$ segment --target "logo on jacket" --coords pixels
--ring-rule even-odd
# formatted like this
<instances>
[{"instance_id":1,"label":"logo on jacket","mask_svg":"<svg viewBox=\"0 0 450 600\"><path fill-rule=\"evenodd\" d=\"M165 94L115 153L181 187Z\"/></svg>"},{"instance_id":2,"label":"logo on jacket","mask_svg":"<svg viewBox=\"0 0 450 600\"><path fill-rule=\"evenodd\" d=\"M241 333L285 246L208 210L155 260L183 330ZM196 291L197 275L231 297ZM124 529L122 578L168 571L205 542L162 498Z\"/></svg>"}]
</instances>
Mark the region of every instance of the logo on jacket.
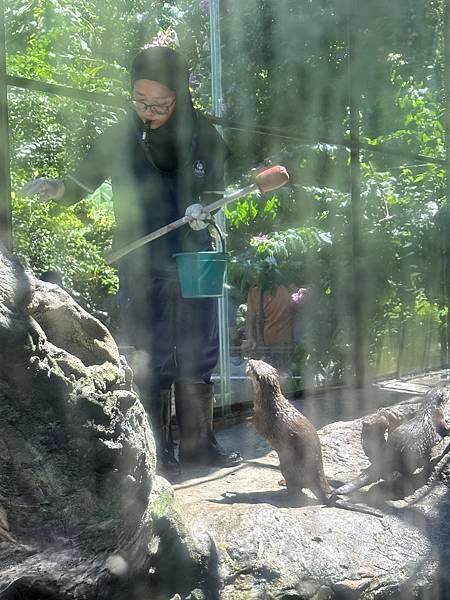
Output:
<instances>
[{"instance_id":1,"label":"logo on jacket","mask_svg":"<svg viewBox=\"0 0 450 600\"><path fill-rule=\"evenodd\" d=\"M193 168L194 174L199 177L204 177L205 175L206 170L206 166L204 162L200 160L196 160L194 163Z\"/></svg>"}]
</instances>

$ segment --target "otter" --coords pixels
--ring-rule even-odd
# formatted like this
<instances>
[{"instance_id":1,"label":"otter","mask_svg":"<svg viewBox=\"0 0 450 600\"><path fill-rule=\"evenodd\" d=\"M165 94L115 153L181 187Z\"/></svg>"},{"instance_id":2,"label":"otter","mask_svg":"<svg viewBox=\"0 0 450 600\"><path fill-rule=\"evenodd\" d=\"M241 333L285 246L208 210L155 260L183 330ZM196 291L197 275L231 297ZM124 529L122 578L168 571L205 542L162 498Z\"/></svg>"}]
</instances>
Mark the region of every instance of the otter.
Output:
<instances>
[{"instance_id":1,"label":"otter","mask_svg":"<svg viewBox=\"0 0 450 600\"><path fill-rule=\"evenodd\" d=\"M277 370L262 360L248 360L247 371L252 383L254 411L253 422L258 433L268 441L279 457L281 471L290 497L298 496L303 487L310 489L322 504L382 517L379 513L358 505L336 498L324 474L321 445L319 437L313 424L282 395Z\"/></svg>"},{"instance_id":2,"label":"otter","mask_svg":"<svg viewBox=\"0 0 450 600\"><path fill-rule=\"evenodd\" d=\"M369 467L353 480L333 491L335 495L349 494L365 486L380 480L391 482L400 477L410 478L417 469L422 468L428 477L431 467L431 455L433 447L444 437L450 434L450 425L445 421L444 408L450 396L449 390L444 386L437 386L427 392L418 413L407 421L393 427L389 418L381 413L363 423L362 434L362 442L363 448L371 463Z\"/></svg>"}]
</instances>

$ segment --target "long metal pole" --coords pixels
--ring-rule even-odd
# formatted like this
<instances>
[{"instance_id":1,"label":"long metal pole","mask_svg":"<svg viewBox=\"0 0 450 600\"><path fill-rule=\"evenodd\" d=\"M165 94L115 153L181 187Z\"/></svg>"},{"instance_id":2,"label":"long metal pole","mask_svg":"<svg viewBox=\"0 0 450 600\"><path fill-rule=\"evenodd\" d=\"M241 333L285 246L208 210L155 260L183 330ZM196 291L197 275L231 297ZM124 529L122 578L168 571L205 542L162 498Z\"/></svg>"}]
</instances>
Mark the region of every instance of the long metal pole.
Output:
<instances>
[{"instance_id":1,"label":"long metal pole","mask_svg":"<svg viewBox=\"0 0 450 600\"><path fill-rule=\"evenodd\" d=\"M0 0L0 239L8 249L12 249L12 224L11 201L10 166L9 137L8 106L6 58L5 6L3 0Z\"/></svg>"},{"instance_id":2,"label":"long metal pole","mask_svg":"<svg viewBox=\"0 0 450 600\"><path fill-rule=\"evenodd\" d=\"M129 253L170 232L187 224L193 219L186 215L154 231L111 253L106 258L106 263L112 264ZM234 201L236 199L252 193L258 190L258 187L255 183L225 195L215 202L203 207L205 213L210 213L225 205L226 203ZM222 248L219 250L223 251L226 249Z\"/></svg>"},{"instance_id":3,"label":"long metal pole","mask_svg":"<svg viewBox=\"0 0 450 600\"><path fill-rule=\"evenodd\" d=\"M209 5L210 43L211 71L211 83L212 105L213 115L221 118L223 110L222 67L220 22L220 0L210 0ZM220 372L220 394L222 407L225 412L231 406L231 383L228 305L229 301L227 287L225 284L223 297L219 299L218 305L219 319L219 332L220 352L219 356ZM216 216L216 221L225 235L226 222L222 210Z\"/></svg>"},{"instance_id":4,"label":"long metal pole","mask_svg":"<svg viewBox=\"0 0 450 600\"><path fill-rule=\"evenodd\" d=\"M445 223L447 227L450 222L450 0L446 0L444 7L444 76L445 98L444 129L445 127L446 169L446 216ZM446 299L448 311L447 317L446 356L447 369L450 365L450 243L448 239L449 234L448 230L443 237L445 241L444 251L445 269L445 279Z\"/></svg>"}]
</instances>

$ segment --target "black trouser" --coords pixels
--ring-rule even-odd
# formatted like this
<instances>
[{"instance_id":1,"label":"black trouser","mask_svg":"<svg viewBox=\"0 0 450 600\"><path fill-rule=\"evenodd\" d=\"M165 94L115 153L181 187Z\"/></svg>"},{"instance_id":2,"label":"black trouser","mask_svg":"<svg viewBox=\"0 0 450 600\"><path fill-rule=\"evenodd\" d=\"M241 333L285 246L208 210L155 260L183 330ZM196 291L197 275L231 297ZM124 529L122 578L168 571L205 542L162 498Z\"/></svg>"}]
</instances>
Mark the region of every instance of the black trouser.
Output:
<instances>
[{"instance_id":1,"label":"black trouser","mask_svg":"<svg viewBox=\"0 0 450 600\"><path fill-rule=\"evenodd\" d=\"M130 301L126 312L125 323L130 340L136 349L144 351L149 357L148 368L141 371L137 382L144 400L159 390L169 389L174 381L203 381L208 383L218 360L219 348L217 299L213 298L186 299L181 296L177 273L154 274L144 281L134 282L133 289L129 291Z\"/></svg>"},{"instance_id":2,"label":"black trouser","mask_svg":"<svg viewBox=\"0 0 450 600\"><path fill-rule=\"evenodd\" d=\"M134 370L143 403L150 417L155 438L159 464L164 466L163 470L173 473L178 464L174 457L170 423L170 388L173 382L177 382L175 396L180 438L180 459L185 462L222 466L231 466L241 461L240 456L235 452L227 452L221 448L213 434L213 385L209 382L219 354L217 298L186 299L181 296L177 275L173 273L166 275L154 275L134 290L128 309L127 324L133 345L150 359L146 368Z\"/></svg>"}]
</instances>

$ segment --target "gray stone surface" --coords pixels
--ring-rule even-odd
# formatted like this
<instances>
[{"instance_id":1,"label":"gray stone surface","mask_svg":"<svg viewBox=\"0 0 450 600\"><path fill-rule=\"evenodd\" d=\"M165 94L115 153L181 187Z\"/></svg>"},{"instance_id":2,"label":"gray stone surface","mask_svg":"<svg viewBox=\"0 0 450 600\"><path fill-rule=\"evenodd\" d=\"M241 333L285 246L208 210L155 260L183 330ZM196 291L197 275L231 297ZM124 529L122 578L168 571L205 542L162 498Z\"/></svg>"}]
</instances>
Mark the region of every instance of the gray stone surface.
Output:
<instances>
[{"instance_id":1,"label":"gray stone surface","mask_svg":"<svg viewBox=\"0 0 450 600\"><path fill-rule=\"evenodd\" d=\"M119 365L119 353L116 343L108 330L105 326L76 303L69 294L58 286L29 276L31 287L31 297L27 309L30 316L37 321L46 334L48 340L56 346L64 349L81 360L86 365L108 362Z\"/></svg>"}]
</instances>

